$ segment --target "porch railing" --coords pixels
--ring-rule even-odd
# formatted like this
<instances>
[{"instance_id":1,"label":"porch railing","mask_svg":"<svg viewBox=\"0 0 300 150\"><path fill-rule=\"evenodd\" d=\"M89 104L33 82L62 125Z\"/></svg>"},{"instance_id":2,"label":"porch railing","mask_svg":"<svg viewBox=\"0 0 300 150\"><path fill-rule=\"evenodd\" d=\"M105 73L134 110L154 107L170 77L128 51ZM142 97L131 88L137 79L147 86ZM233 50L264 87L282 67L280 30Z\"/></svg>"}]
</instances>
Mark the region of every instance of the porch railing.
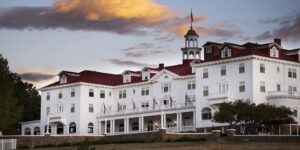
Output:
<instances>
[{"instance_id":1,"label":"porch railing","mask_svg":"<svg viewBox=\"0 0 300 150\"><path fill-rule=\"evenodd\" d=\"M16 148L17 140L15 139L0 139L0 150L17 149Z\"/></svg>"},{"instance_id":2,"label":"porch railing","mask_svg":"<svg viewBox=\"0 0 300 150\"><path fill-rule=\"evenodd\" d=\"M267 98L269 99L284 98L289 98L300 99L300 92L286 91L270 91L269 93L268 91L268 95Z\"/></svg>"},{"instance_id":3,"label":"porch railing","mask_svg":"<svg viewBox=\"0 0 300 150\"><path fill-rule=\"evenodd\" d=\"M188 131L194 131L195 130L194 125L186 125L188 126L183 126L181 127L181 131L185 131L183 132Z\"/></svg>"},{"instance_id":4,"label":"porch railing","mask_svg":"<svg viewBox=\"0 0 300 150\"><path fill-rule=\"evenodd\" d=\"M133 114L139 114L146 113L157 112L166 111L179 110L186 109L195 108L194 103L195 102L186 102L188 103L178 104L173 104L172 106L168 105L161 106L157 106L154 108L148 107L147 109L143 108L129 109L124 110L116 111L101 112L97 114L97 116L98 118L103 117L115 116L119 116Z\"/></svg>"}]
</instances>

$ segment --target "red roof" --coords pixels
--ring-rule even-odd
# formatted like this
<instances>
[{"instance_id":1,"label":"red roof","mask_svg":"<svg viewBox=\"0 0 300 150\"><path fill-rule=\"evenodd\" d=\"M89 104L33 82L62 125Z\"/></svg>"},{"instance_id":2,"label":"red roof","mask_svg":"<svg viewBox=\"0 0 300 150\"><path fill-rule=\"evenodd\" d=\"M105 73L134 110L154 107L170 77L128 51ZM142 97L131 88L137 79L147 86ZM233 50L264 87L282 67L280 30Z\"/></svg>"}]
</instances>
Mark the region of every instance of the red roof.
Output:
<instances>
[{"instance_id":1,"label":"red roof","mask_svg":"<svg viewBox=\"0 0 300 150\"><path fill-rule=\"evenodd\" d=\"M89 83L105 85L113 86L129 84L143 82L147 82L147 80L142 80L142 76L131 76L131 82L127 83L123 83L123 75L121 74L112 74L86 70L79 73L76 73L72 72L72 74L68 74L71 72L66 71L62 71L59 75L65 74L67 77L67 83L62 84L58 81L49 85L48 85L44 87L49 87L67 84L82 82ZM184 60L182 64L171 66L164 67L164 70L165 69L170 71L180 76L192 75L192 69L190 63L193 60ZM151 68L151 70L154 70L161 71L163 68ZM154 77L156 73L150 73L150 78ZM131 72L141 74L141 72L137 71L129 71ZM76 74L76 76L73 75Z\"/></svg>"}]
</instances>

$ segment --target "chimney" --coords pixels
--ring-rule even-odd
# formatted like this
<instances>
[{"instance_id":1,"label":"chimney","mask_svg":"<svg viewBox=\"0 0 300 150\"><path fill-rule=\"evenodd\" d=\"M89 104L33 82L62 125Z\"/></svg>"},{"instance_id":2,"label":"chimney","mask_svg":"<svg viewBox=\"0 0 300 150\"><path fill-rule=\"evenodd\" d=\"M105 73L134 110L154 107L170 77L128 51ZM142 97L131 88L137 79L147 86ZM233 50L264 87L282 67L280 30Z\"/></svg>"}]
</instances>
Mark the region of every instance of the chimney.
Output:
<instances>
[{"instance_id":1,"label":"chimney","mask_svg":"<svg viewBox=\"0 0 300 150\"><path fill-rule=\"evenodd\" d=\"M159 69L163 69L164 68L164 64L162 63L159 64Z\"/></svg>"},{"instance_id":2,"label":"chimney","mask_svg":"<svg viewBox=\"0 0 300 150\"><path fill-rule=\"evenodd\" d=\"M281 39L277 38L276 39L275 37L274 42L281 46Z\"/></svg>"}]
</instances>

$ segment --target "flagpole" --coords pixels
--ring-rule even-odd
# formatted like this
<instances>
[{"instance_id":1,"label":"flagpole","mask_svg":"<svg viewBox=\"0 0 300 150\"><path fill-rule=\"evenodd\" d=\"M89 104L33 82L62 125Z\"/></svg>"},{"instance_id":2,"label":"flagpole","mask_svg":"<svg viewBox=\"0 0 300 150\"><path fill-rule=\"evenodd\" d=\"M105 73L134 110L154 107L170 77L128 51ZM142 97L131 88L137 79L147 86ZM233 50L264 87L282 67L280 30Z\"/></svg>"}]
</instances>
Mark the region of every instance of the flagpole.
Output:
<instances>
[{"instance_id":1,"label":"flagpole","mask_svg":"<svg viewBox=\"0 0 300 150\"><path fill-rule=\"evenodd\" d=\"M193 29L193 28L192 24L193 20L192 7L191 9L191 27L189 28Z\"/></svg>"}]
</instances>

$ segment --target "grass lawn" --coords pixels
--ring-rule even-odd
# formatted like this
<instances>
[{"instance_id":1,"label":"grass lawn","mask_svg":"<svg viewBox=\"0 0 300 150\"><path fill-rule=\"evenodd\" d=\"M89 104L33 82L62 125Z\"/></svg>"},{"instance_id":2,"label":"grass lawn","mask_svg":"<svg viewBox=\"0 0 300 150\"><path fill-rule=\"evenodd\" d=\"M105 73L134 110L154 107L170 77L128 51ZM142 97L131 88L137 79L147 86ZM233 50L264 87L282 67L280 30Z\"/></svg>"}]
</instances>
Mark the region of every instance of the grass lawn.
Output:
<instances>
[{"instance_id":1,"label":"grass lawn","mask_svg":"<svg viewBox=\"0 0 300 150\"><path fill-rule=\"evenodd\" d=\"M264 142L172 142L168 143L143 143L121 144L115 144L99 145L95 145L96 149L97 150L175 150L173 149L180 150L299 150L300 148L300 143L298 142ZM62 147L58 148L50 147L52 148L48 148L38 149L41 150L76 150L76 147Z\"/></svg>"}]
</instances>

